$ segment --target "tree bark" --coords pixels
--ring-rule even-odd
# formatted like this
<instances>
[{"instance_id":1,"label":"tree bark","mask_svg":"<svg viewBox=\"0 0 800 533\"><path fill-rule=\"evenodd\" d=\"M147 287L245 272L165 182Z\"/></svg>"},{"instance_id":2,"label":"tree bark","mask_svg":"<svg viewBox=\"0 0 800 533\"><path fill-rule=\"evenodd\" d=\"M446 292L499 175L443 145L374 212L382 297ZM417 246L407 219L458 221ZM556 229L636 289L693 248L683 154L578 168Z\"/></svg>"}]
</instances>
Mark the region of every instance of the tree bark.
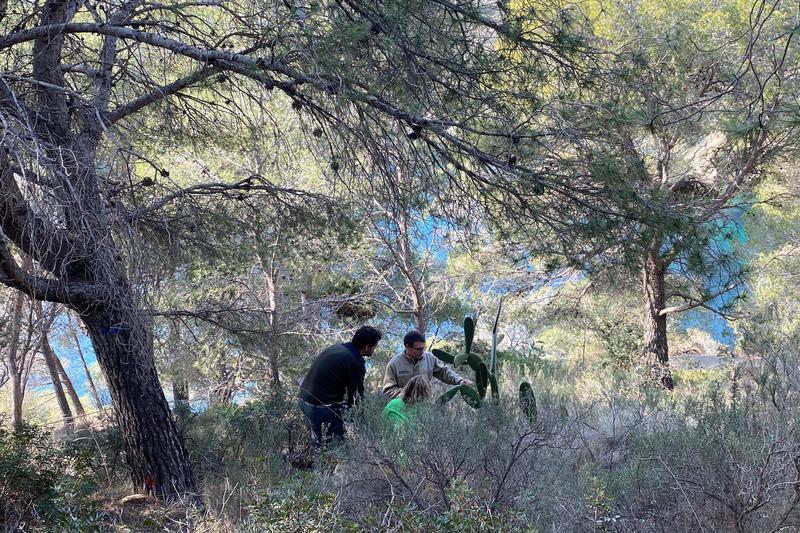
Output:
<instances>
[{"instance_id":1,"label":"tree bark","mask_svg":"<svg viewBox=\"0 0 800 533\"><path fill-rule=\"evenodd\" d=\"M263 242L263 237L256 232L253 239L258 245L255 251L263 274L265 307L267 322L270 334L265 340L269 368L270 380L275 389L281 387L280 376L279 348L277 340L279 335L277 315L278 303L278 286L279 266L277 262L277 245L280 241L282 232L280 225L276 229L279 235L278 240L271 245L273 249L268 258L260 249L268 244ZM304 296L301 296L304 308L307 302Z\"/></svg>"},{"instance_id":2,"label":"tree bark","mask_svg":"<svg viewBox=\"0 0 800 533\"><path fill-rule=\"evenodd\" d=\"M173 407L173 411L177 420L181 422L187 419L190 412L189 397L189 389L187 381L180 377L173 376L172 381L172 389L174 405Z\"/></svg>"},{"instance_id":3,"label":"tree bark","mask_svg":"<svg viewBox=\"0 0 800 533\"><path fill-rule=\"evenodd\" d=\"M84 417L86 414L85 410L70 378L63 366L60 359L57 354L54 354L56 366L63 386L74 407L77 416Z\"/></svg>"},{"instance_id":4,"label":"tree bark","mask_svg":"<svg viewBox=\"0 0 800 533\"><path fill-rule=\"evenodd\" d=\"M102 117L108 110L116 58L117 37L110 35L102 37L91 105L84 99L74 99L64 78L64 25L74 17L80 4L63 0L46 0L42 5L40 25L51 29L35 37L31 62L33 78L37 81L33 130L29 131L44 148L50 176L39 176L41 184L49 188L46 213L56 206L63 221L58 224L40 216L32 206L36 197L20 189L15 174L20 174L6 152L0 160L0 237L0 279L34 297L66 304L78 313L85 325L109 387L118 422L126 447L126 458L135 488L165 497L196 491L190 463L156 373L152 340L152 325L140 311L139 302L121 266L121 253L112 233L112 224L96 170L98 147L107 127ZM5 238L12 242L53 277L43 277L23 271L16 265ZM127 20L132 4L128 3L114 11L111 26Z\"/></svg>"},{"instance_id":5,"label":"tree bark","mask_svg":"<svg viewBox=\"0 0 800 533\"><path fill-rule=\"evenodd\" d=\"M103 406L101 399L85 359L80 343L80 341L74 329L70 326L71 333L76 346L76 350L81 361L93 398L95 402L96 409L101 410Z\"/></svg>"},{"instance_id":6,"label":"tree bark","mask_svg":"<svg viewBox=\"0 0 800 533\"><path fill-rule=\"evenodd\" d=\"M426 305L426 296L421 271L414 258L414 250L409 235L411 223L407 212L402 211L402 220L401 231L399 237L400 258L399 265L400 269L404 276L411 292L412 314L417 331L424 336L427 328Z\"/></svg>"},{"instance_id":7,"label":"tree bark","mask_svg":"<svg viewBox=\"0 0 800 533\"><path fill-rule=\"evenodd\" d=\"M169 377L172 389L173 407L173 412L176 419L180 422L187 419L190 412L189 399L189 381L187 377L187 372L183 364L181 355L175 355L182 352L181 348L181 337L178 325L174 323L168 325L169 333L167 340L168 345L171 346L172 358L168 361L169 365Z\"/></svg>"},{"instance_id":8,"label":"tree bark","mask_svg":"<svg viewBox=\"0 0 800 533\"><path fill-rule=\"evenodd\" d=\"M72 426L73 416L62 385L56 361L57 357L50 345L47 336L47 332L43 331L41 335L40 348L50 376L57 402L63 418L64 426L68 427Z\"/></svg>"},{"instance_id":9,"label":"tree bark","mask_svg":"<svg viewBox=\"0 0 800 533\"><path fill-rule=\"evenodd\" d=\"M65 427L71 428L73 420L73 414L65 393L65 387L72 400L76 411L79 416L86 416L81 403L58 357L49 341L49 337L53 324L58 316L58 307L52 303L46 310L41 300L33 303L37 314L39 326L39 349L45 361L59 408L61 412Z\"/></svg>"},{"instance_id":10,"label":"tree bark","mask_svg":"<svg viewBox=\"0 0 800 533\"><path fill-rule=\"evenodd\" d=\"M19 335L21 328L24 295L17 291L14 296L14 302L10 325L9 344L6 351L6 363L11 384L12 416L12 425L17 427L22 421L22 407L25 391L24 374L18 360L19 347Z\"/></svg>"},{"instance_id":11,"label":"tree bark","mask_svg":"<svg viewBox=\"0 0 800 533\"><path fill-rule=\"evenodd\" d=\"M278 296L277 283L277 271L274 267L274 255L270 271L264 273L266 289L268 318L268 325L271 333L270 346L267 347L268 351L269 365L272 384L276 389L280 387L280 376L279 349L277 339L277 300Z\"/></svg>"},{"instance_id":12,"label":"tree bark","mask_svg":"<svg viewBox=\"0 0 800 533\"><path fill-rule=\"evenodd\" d=\"M236 389L236 379L238 372L228 364L230 357L225 353L221 351L216 354L214 362L212 364L212 378L215 382L209 390L208 394L210 403L214 405L230 405L233 401Z\"/></svg>"},{"instance_id":13,"label":"tree bark","mask_svg":"<svg viewBox=\"0 0 800 533\"><path fill-rule=\"evenodd\" d=\"M661 240L655 240L649 248L644 258L642 269L642 275L644 302L644 339L643 358L652 376L660 382L663 387L672 390L673 382L669 366L668 338L667 333L667 317L660 312L666 308L665 293L665 282L666 266L659 254Z\"/></svg>"},{"instance_id":14,"label":"tree bark","mask_svg":"<svg viewBox=\"0 0 800 533\"><path fill-rule=\"evenodd\" d=\"M413 300L413 308L412 313L417 330L424 336L426 334L427 324L425 313L425 307L423 297L422 298L423 293L416 284L412 285L413 295L412 302Z\"/></svg>"},{"instance_id":15,"label":"tree bark","mask_svg":"<svg viewBox=\"0 0 800 533\"><path fill-rule=\"evenodd\" d=\"M195 493L196 488L187 453L179 434L157 376L153 356L151 325L136 308L130 295L118 294L121 300L81 312L81 317L86 326L96 354L107 381L118 421L126 446L126 458L136 490L150 492L168 498L176 494Z\"/></svg>"}]
</instances>

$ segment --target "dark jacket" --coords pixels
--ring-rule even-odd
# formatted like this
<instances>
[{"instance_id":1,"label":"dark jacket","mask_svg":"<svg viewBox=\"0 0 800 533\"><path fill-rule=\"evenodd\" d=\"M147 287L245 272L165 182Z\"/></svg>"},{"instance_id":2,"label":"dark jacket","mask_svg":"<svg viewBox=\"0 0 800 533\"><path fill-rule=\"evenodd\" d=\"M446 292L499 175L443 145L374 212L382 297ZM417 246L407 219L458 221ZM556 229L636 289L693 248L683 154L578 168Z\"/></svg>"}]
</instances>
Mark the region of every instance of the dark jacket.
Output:
<instances>
[{"instance_id":1,"label":"dark jacket","mask_svg":"<svg viewBox=\"0 0 800 533\"><path fill-rule=\"evenodd\" d=\"M357 395L363 395L363 382L366 371L364 360L352 343L345 343L331 346L322 351L314 362L303 380L300 390L300 399L315 405L325 405L344 401L347 393L347 404L352 405Z\"/></svg>"}]
</instances>

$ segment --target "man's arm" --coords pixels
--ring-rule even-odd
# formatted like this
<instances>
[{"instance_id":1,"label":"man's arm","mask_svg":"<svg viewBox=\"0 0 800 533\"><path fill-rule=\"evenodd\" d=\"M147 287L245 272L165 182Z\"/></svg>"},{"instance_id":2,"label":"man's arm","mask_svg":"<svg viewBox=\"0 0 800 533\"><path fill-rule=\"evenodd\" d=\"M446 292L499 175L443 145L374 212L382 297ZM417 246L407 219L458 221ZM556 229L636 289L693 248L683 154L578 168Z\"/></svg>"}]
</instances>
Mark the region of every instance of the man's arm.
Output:
<instances>
[{"instance_id":1,"label":"man's arm","mask_svg":"<svg viewBox=\"0 0 800 533\"><path fill-rule=\"evenodd\" d=\"M387 364L383 384L383 393L391 398L399 397L402 392L402 387L400 387L397 376L396 369L391 359Z\"/></svg>"},{"instance_id":2,"label":"man's arm","mask_svg":"<svg viewBox=\"0 0 800 533\"><path fill-rule=\"evenodd\" d=\"M462 383L473 384L473 382L467 379L463 378L456 372L450 368L443 362L431 354L427 354L433 361L433 369L432 373L434 377L445 383L453 385L458 385Z\"/></svg>"},{"instance_id":3,"label":"man's arm","mask_svg":"<svg viewBox=\"0 0 800 533\"><path fill-rule=\"evenodd\" d=\"M362 397L364 393L364 388L363 381L365 376L366 370L364 366L355 360L349 367L347 389L347 405L352 406L356 399Z\"/></svg>"}]
</instances>

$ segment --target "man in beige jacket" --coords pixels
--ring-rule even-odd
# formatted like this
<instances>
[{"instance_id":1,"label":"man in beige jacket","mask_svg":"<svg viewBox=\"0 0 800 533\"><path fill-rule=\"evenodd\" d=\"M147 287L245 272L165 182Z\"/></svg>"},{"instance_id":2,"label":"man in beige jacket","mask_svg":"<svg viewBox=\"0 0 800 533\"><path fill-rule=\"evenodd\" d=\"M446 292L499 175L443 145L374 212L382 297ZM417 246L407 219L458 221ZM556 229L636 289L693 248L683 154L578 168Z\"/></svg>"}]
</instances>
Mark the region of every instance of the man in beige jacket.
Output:
<instances>
[{"instance_id":1,"label":"man in beige jacket","mask_svg":"<svg viewBox=\"0 0 800 533\"><path fill-rule=\"evenodd\" d=\"M398 397L407 383L413 376L422 375L430 381L434 377L445 383L453 385L464 384L475 386L473 381L463 378L453 370L448 367L431 353L425 351L425 337L417 331L411 331L404 336L404 351L391 359L387 365L383 385L383 393L392 398Z\"/></svg>"}]
</instances>

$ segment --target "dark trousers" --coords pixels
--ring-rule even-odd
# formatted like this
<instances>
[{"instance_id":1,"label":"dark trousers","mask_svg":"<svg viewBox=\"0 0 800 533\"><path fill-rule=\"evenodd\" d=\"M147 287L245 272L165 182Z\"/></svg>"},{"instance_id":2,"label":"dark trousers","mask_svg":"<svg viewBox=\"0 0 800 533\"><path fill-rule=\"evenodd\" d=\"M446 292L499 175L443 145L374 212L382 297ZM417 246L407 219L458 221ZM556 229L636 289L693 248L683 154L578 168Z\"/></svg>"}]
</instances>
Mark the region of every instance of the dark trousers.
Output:
<instances>
[{"instance_id":1,"label":"dark trousers","mask_svg":"<svg viewBox=\"0 0 800 533\"><path fill-rule=\"evenodd\" d=\"M311 404L301 399L298 403L301 410L307 418L310 427L314 435L315 443L318 446L330 443L333 438L342 439L344 438L343 404L334 404L330 406L318 405Z\"/></svg>"}]
</instances>

